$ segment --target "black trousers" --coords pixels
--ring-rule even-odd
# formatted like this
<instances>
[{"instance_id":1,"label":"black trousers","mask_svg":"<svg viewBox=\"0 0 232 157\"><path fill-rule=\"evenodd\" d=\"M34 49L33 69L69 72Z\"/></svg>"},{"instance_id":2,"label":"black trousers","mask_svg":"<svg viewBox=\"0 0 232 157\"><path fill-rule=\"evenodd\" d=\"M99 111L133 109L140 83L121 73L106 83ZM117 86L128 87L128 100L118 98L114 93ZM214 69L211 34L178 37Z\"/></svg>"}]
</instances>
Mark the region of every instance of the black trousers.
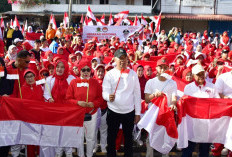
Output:
<instances>
[{"instance_id":1,"label":"black trousers","mask_svg":"<svg viewBox=\"0 0 232 157\"><path fill-rule=\"evenodd\" d=\"M4 147L0 147L0 157L8 157L9 149L10 151L10 146L2 146Z\"/></svg>"},{"instance_id":2,"label":"black trousers","mask_svg":"<svg viewBox=\"0 0 232 157\"><path fill-rule=\"evenodd\" d=\"M121 123L122 125L122 127L124 135L125 140L124 151L125 157L133 157L133 138L132 134L134 126L135 111L125 114L121 114L113 112L112 110L108 109L107 116L108 133L107 140L108 148L107 153L107 157L116 157L116 152L115 148L116 144L116 137Z\"/></svg>"}]
</instances>

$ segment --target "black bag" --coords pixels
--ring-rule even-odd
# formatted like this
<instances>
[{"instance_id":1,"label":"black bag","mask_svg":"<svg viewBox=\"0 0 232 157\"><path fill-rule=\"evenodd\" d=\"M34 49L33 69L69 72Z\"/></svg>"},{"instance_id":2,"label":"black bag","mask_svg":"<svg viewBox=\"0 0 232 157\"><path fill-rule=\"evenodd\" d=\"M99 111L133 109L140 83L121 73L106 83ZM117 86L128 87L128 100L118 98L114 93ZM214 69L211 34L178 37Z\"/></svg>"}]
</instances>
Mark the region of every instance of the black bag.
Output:
<instances>
[{"instance_id":1,"label":"black bag","mask_svg":"<svg viewBox=\"0 0 232 157\"><path fill-rule=\"evenodd\" d=\"M84 121L91 121L92 119L92 115L90 113L86 113L84 119Z\"/></svg>"}]
</instances>

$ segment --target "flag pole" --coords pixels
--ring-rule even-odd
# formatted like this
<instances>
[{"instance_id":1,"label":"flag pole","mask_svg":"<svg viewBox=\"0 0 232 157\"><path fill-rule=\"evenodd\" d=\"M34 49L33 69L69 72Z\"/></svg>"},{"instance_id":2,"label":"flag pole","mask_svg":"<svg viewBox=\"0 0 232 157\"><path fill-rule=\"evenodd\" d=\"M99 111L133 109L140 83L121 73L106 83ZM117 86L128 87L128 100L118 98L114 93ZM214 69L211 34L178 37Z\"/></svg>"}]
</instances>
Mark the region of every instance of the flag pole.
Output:
<instances>
[{"instance_id":1,"label":"flag pole","mask_svg":"<svg viewBox=\"0 0 232 157\"><path fill-rule=\"evenodd\" d=\"M18 77L19 90L20 94L20 95L21 100L22 98L21 86L20 81ZM19 76L18 69L17 71L17 72Z\"/></svg>"},{"instance_id":2,"label":"flag pole","mask_svg":"<svg viewBox=\"0 0 232 157\"><path fill-rule=\"evenodd\" d=\"M72 6L73 0L69 0L69 20L68 27L70 27L72 16Z\"/></svg>"}]
</instances>

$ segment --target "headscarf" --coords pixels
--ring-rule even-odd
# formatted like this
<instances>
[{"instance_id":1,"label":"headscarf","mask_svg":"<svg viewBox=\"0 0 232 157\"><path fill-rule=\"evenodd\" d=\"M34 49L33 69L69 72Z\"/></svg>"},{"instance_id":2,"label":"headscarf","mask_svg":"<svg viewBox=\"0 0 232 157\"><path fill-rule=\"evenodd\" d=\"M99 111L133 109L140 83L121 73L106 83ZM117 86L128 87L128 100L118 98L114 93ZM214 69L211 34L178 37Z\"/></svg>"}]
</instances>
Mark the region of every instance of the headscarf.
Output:
<instances>
[{"instance_id":1,"label":"headscarf","mask_svg":"<svg viewBox=\"0 0 232 157\"><path fill-rule=\"evenodd\" d=\"M137 77L139 78L141 93L141 98L144 99L145 99L145 94L144 93L145 87L147 80L144 76L143 74L142 77ZM135 68L133 68L136 73L137 73L137 69L140 67L144 68L143 67L143 66L139 64L138 64L133 67Z\"/></svg>"},{"instance_id":2,"label":"headscarf","mask_svg":"<svg viewBox=\"0 0 232 157\"><path fill-rule=\"evenodd\" d=\"M53 51L49 50L45 52L45 56L43 56L47 59L49 54L52 54L52 52Z\"/></svg>"},{"instance_id":3,"label":"headscarf","mask_svg":"<svg viewBox=\"0 0 232 157\"><path fill-rule=\"evenodd\" d=\"M8 53L7 56L9 59L10 60L16 60L17 54L18 53L13 54L11 53L13 49L13 48L17 47L14 45L10 45L8 49Z\"/></svg>"},{"instance_id":4,"label":"headscarf","mask_svg":"<svg viewBox=\"0 0 232 157\"><path fill-rule=\"evenodd\" d=\"M151 66L147 65L145 66L144 67L144 76L146 79L147 80L154 78L154 74L152 72L151 76L149 76L146 74L148 69L152 67Z\"/></svg>"},{"instance_id":5,"label":"headscarf","mask_svg":"<svg viewBox=\"0 0 232 157\"><path fill-rule=\"evenodd\" d=\"M79 62L78 69L80 71L82 71L80 70L86 66L88 66L91 70L91 64L89 60L87 59L83 59Z\"/></svg>"},{"instance_id":6,"label":"headscarf","mask_svg":"<svg viewBox=\"0 0 232 157\"><path fill-rule=\"evenodd\" d=\"M102 85L104 77L102 79L98 78L97 71L98 69L103 68L105 72L105 66L103 64L99 64L96 68L94 72L94 77L97 81L98 79L99 84L101 84Z\"/></svg>"},{"instance_id":7,"label":"headscarf","mask_svg":"<svg viewBox=\"0 0 232 157\"><path fill-rule=\"evenodd\" d=\"M56 62L53 77L55 78L55 82L51 92L53 98L55 102L62 103L64 103L64 98L66 94L66 92L68 88L68 84L67 80L69 73L69 67L67 61L61 59ZM59 76L56 73L56 68L59 63L63 62L61 63L63 63L65 68L64 71L63 75Z\"/></svg>"},{"instance_id":8,"label":"headscarf","mask_svg":"<svg viewBox=\"0 0 232 157\"><path fill-rule=\"evenodd\" d=\"M33 30L32 26L29 26L28 28L28 33L33 33ZM30 32L29 30L30 28L31 30Z\"/></svg>"},{"instance_id":9,"label":"headscarf","mask_svg":"<svg viewBox=\"0 0 232 157\"><path fill-rule=\"evenodd\" d=\"M183 71L182 76L182 80L186 83L191 83L186 80L187 73L188 74L190 71L191 73L191 68L187 68Z\"/></svg>"},{"instance_id":10,"label":"headscarf","mask_svg":"<svg viewBox=\"0 0 232 157\"><path fill-rule=\"evenodd\" d=\"M227 45L229 41L229 39L227 31L224 31L223 34L222 39L223 43Z\"/></svg>"},{"instance_id":11,"label":"headscarf","mask_svg":"<svg viewBox=\"0 0 232 157\"><path fill-rule=\"evenodd\" d=\"M72 65L72 67L69 69L69 72L72 75L77 78L77 77L80 77L80 71L79 71L79 74L77 75L74 73L74 71L73 71L73 67L77 67L78 68L79 61L74 62L74 64ZM79 70L79 69L78 70Z\"/></svg>"}]
</instances>

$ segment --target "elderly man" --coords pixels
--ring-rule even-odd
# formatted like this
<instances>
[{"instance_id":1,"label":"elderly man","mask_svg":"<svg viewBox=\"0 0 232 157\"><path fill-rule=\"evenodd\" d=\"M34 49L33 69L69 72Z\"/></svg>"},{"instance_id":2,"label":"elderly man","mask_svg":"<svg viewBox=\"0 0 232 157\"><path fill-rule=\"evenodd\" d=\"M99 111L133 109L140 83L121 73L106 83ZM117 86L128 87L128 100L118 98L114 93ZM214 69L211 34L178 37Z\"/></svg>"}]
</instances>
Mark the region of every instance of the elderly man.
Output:
<instances>
[{"instance_id":1,"label":"elderly man","mask_svg":"<svg viewBox=\"0 0 232 157\"><path fill-rule=\"evenodd\" d=\"M206 81L205 76L205 70L199 63L192 68L192 73L195 81L187 85L186 86L184 90L184 95L188 95L193 97L202 98L219 98L219 96L215 89L214 84L210 83L211 82ZM200 143L199 146L199 157L208 157L209 155L209 153L210 143ZM188 147L183 149L182 152L182 157L188 157L192 156L192 151L193 153L196 143L193 141L189 141L188 146Z\"/></svg>"},{"instance_id":2,"label":"elderly man","mask_svg":"<svg viewBox=\"0 0 232 157\"><path fill-rule=\"evenodd\" d=\"M103 83L103 97L107 102L109 108L107 117L108 133L107 142L108 144L107 157L116 157L116 153L115 146L117 133L119 129L121 123L125 139L125 157L133 157L133 152L132 147L133 143L132 136L132 132L134 127L134 123L136 123L140 120L141 104L141 99L140 86L137 74L133 70L127 69L128 60L126 51L123 49L118 49L114 55L116 64L115 68L107 72L104 78Z\"/></svg>"}]
</instances>

